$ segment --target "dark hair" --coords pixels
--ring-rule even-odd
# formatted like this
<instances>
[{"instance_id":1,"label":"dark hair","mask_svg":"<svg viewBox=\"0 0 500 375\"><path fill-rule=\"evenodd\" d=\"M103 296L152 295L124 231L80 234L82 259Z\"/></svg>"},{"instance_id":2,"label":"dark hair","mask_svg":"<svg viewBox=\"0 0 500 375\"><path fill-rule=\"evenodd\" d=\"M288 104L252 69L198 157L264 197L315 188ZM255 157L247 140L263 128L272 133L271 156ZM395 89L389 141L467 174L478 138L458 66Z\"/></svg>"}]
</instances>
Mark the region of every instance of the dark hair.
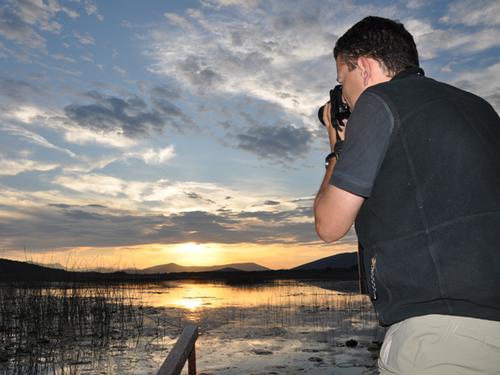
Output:
<instances>
[{"instance_id":1,"label":"dark hair","mask_svg":"<svg viewBox=\"0 0 500 375\"><path fill-rule=\"evenodd\" d=\"M385 66L389 75L393 76L406 69L419 66L418 52L413 37L405 28L403 24L397 21L379 17L369 16L360 21L353 26L342 36L338 39L334 48L334 56L336 60L339 56L351 71L357 66L357 59L362 56L374 58Z\"/></svg>"}]
</instances>

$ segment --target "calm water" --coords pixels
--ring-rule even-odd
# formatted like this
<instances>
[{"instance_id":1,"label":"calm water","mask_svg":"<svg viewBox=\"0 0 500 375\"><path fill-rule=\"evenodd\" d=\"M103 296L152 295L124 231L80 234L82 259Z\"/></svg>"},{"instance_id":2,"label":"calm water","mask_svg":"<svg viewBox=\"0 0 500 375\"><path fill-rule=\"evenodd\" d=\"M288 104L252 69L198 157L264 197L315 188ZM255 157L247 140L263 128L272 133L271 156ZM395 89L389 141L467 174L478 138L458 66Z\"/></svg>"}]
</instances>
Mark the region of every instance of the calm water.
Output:
<instances>
[{"instance_id":1,"label":"calm water","mask_svg":"<svg viewBox=\"0 0 500 375\"><path fill-rule=\"evenodd\" d=\"M28 309L37 323L31 326L19 322L20 306L16 309L2 307L3 315L0 319L0 374L155 374L186 323L195 323L201 328L198 343L198 367L208 374L268 373L299 374L331 374L335 367L335 374L366 374L373 369L373 357L367 349L378 333L376 318L368 299L356 293L356 284L324 281L279 281L251 286L235 286L210 282L177 281L143 285L125 285L118 287L69 287L62 285L33 290L2 287L1 303L5 305L15 300L41 307L38 318L32 307ZM343 343L350 338L356 338L360 343L358 351L347 351ZM17 327L26 334L16 334Z\"/></svg>"},{"instance_id":2,"label":"calm water","mask_svg":"<svg viewBox=\"0 0 500 375\"><path fill-rule=\"evenodd\" d=\"M181 308L191 310L227 307L250 308L268 306L289 306L314 305L320 302L335 302L335 304L350 303L354 299L361 302L365 298L356 293L357 289L357 282L344 282L316 281L304 282L292 280L278 280L276 281L262 284L243 286L233 286L222 283L183 281L175 281L136 287L129 289L134 292L134 297L143 304L155 307L168 307Z\"/></svg>"}]
</instances>

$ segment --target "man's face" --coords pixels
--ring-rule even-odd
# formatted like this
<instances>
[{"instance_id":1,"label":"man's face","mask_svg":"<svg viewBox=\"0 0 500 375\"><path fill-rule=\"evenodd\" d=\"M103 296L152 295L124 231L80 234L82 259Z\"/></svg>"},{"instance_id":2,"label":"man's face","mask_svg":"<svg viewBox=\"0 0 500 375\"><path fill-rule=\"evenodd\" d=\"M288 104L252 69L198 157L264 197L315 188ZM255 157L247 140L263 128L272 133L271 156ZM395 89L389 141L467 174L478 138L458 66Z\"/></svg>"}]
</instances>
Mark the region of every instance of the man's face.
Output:
<instances>
[{"instance_id":1,"label":"man's face","mask_svg":"<svg viewBox=\"0 0 500 375\"><path fill-rule=\"evenodd\" d=\"M342 92L345 99L351 110L353 109L356 102L359 97L366 87L363 82L363 78L359 67L357 66L354 70L349 71L348 66L344 63L342 58L340 56L336 59L337 75L337 80L339 84L342 84L343 88Z\"/></svg>"}]
</instances>

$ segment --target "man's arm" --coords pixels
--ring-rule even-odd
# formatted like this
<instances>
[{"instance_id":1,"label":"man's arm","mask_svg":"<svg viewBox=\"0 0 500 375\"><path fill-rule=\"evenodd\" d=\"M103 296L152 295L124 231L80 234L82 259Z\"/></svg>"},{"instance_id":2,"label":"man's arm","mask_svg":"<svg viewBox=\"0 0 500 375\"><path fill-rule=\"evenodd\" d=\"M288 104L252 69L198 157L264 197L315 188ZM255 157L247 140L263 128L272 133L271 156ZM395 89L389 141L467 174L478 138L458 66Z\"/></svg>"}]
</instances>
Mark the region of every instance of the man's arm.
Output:
<instances>
[{"instance_id":1,"label":"man's arm","mask_svg":"<svg viewBox=\"0 0 500 375\"><path fill-rule=\"evenodd\" d=\"M330 184L331 177L336 164L336 158L331 158L321 185L314 202L315 222L316 232L321 239L327 242L333 242L343 237L351 227L361 206L364 202L364 198L339 188ZM332 125L330 115L330 103L326 103L323 113L323 121L326 125L332 150L337 140L337 135ZM343 141L344 131L341 131L339 135Z\"/></svg>"},{"instance_id":2,"label":"man's arm","mask_svg":"<svg viewBox=\"0 0 500 375\"><path fill-rule=\"evenodd\" d=\"M327 242L337 241L346 234L352 225L364 201L363 197L348 192L330 184L331 176L336 163L334 157L329 164L319 191L316 196L314 204L315 220L315 226L318 236L323 240Z\"/></svg>"},{"instance_id":3,"label":"man's arm","mask_svg":"<svg viewBox=\"0 0 500 375\"><path fill-rule=\"evenodd\" d=\"M337 164L335 159L331 160L314 203L315 219L316 230L320 238L328 242L336 241L344 236L352 225L365 199L370 196L376 176L388 148L390 136L394 127L394 117L387 104L379 96L365 92L360 97L356 105L356 110L351 114L347 128L347 139L344 145L341 157ZM325 116L325 112L330 113L325 107L323 121L326 123L331 146L336 143L336 134L331 124L329 116ZM339 137L343 138L345 132L341 132Z\"/></svg>"}]
</instances>

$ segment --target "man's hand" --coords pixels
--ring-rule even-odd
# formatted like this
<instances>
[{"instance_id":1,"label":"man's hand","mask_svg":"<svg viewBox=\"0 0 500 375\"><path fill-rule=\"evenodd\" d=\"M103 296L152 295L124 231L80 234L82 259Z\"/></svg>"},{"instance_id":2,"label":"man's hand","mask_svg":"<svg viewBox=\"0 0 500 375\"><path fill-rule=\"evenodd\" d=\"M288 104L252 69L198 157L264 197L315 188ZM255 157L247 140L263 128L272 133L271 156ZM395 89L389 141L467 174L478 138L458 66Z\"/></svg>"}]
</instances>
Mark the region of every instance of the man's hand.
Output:
<instances>
[{"instance_id":1,"label":"man's hand","mask_svg":"<svg viewBox=\"0 0 500 375\"><path fill-rule=\"evenodd\" d=\"M335 130L332 123L331 114L331 103L327 102L324 107L323 112L323 122L327 129L329 137L332 152L337 140L337 136ZM347 119L342 121L342 124L339 130L339 137L343 142L345 135L345 131L344 133L346 122L347 124Z\"/></svg>"}]
</instances>

